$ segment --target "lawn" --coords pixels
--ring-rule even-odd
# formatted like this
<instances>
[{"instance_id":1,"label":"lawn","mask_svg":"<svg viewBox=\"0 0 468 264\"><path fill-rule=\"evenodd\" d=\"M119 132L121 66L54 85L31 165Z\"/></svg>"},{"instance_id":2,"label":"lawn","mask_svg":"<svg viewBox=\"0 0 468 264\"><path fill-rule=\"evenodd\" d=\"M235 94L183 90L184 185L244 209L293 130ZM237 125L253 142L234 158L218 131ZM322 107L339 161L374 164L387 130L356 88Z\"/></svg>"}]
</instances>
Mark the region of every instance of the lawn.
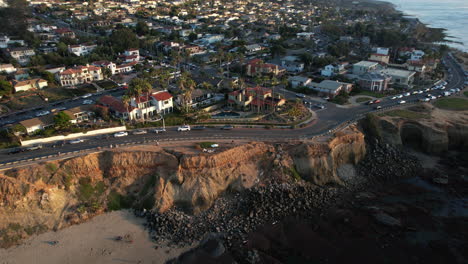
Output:
<instances>
[{"instance_id":1,"label":"lawn","mask_svg":"<svg viewBox=\"0 0 468 264\"><path fill-rule=\"evenodd\" d=\"M212 145L217 144L213 142L202 142L199 144L201 148L211 148Z\"/></svg>"},{"instance_id":2,"label":"lawn","mask_svg":"<svg viewBox=\"0 0 468 264\"><path fill-rule=\"evenodd\" d=\"M468 99L460 98L442 98L435 102L434 105L439 108L449 110L468 110Z\"/></svg>"},{"instance_id":3,"label":"lawn","mask_svg":"<svg viewBox=\"0 0 468 264\"><path fill-rule=\"evenodd\" d=\"M382 93L378 93L369 91L360 91L359 93L352 95L354 96L361 95L365 95L378 98L382 98L386 96L386 95Z\"/></svg>"},{"instance_id":4,"label":"lawn","mask_svg":"<svg viewBox=\"0 0 468 264\"><path fill-rule=\"evenodd\" d=\"M466 91L463 93L467 98L468 96L468 91Z\"/></svg>"},{"instance_id":5,"label":"lawn","mask_svg":"<svg viewBox=\"0 0 468 264\"><path fill-rule=\"evenodd\" d=\"M366 102L372 100L372 98L368 97L359 97L361 98L357 98L356 101L358 103Z\"/></svg>"},{"instance_id":6,"label":"lawn","mask_svg":"<svg viewBox=\"0 0 468 264\"><path fill-rule=\"evenodd\" d=\"M103 80L105 81L100 81L96 83L97 85L106 90L112 89L117 87L117 83L116 85L115 82L107 80Z\"/></svg>"},{"instance_id":7,"label":"lawn","mask_svg":"<svg viewBox=\"0 0 468 264\"><path fill-rule=\"evenodd\" d=\"M410 119L415 119L430 118L430 114L415 112L403 109L397 109L399 110L394 110L380 114L380 116L384 116L399 117Z\"/></svg>"}]
</instances>

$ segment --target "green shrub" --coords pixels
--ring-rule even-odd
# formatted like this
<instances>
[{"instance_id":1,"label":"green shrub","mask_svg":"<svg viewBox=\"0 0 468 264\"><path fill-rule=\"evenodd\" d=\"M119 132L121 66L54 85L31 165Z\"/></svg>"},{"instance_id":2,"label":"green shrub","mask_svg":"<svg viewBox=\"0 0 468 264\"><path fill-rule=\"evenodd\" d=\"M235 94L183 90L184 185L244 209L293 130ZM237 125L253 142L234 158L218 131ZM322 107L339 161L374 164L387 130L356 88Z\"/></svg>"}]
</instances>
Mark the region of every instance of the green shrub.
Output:
<instances>
[{"instance_id":1,"label":"green shrub","mask_svg":"<svg viewBox=\"0 0 468 264\"><path fill-rule=\"evenodd\" d=\"M211 148L211 144L212 145L217 143L211 142L201 142L200 144L199 142L199 146L202 148Z\"/></svg>"},{"instance_id":2,"label":"green shrub","mask_svg":"<svg viewBox=\"0 0 468 264\"><path fill-rule=\"evenodd\" d=\"M58 169L56 165L57 164L51 163L47 163L46 165L46 169L49 173L54 174Z\"/></svg>"},{"instance_id":3,"label":"green shrub","mask_svg":"<svg viewBox=\"0 0 468 264\"><path fill-rule=\"evenodd\" d=\"M110 193L108 197L108 201L107 206L108 210L112 211L119 210L127 208L130 208L132 204L132 200L130 196L126 197L114 191Z\"/></svg>"}]
</instances>

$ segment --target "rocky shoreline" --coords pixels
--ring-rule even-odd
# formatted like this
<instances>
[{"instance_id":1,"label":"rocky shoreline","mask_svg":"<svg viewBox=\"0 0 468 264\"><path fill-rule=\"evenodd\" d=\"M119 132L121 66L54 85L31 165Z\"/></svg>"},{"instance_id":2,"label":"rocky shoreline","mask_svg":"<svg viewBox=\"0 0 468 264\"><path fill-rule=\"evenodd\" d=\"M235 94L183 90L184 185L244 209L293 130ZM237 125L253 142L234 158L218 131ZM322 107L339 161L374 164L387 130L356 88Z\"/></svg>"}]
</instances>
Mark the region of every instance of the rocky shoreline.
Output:
<instances>
[{"instance_id":1,"label":"rocky shoreline","mask_svg":"<svg viewBox=\"0 0 468 264\"><path fill-rule=\"evenodd\" d=\"M295 182L266 182L241 192L233 192L217 199L212 207L197 215L186 213L180 208L175 207L163 213L147 211L135 211L136 215L147 219L146 225L153 240L158 243L169 242L174 246L183 246L197 241L204 240L212 234L224 241L224 245L229 250L237 247L247 239L248 234L265 224L274 225L287 218L304 219L310 219L321 216L327 209L343 202L363 189L374 188L386 182L414 175L421 168L417 159L409 155L401 149L387 145L382 145L373 143L364 159L356 167L357 175L345 181L345 186L317 186L303 181Z\"/></svg>"}]
</instances>

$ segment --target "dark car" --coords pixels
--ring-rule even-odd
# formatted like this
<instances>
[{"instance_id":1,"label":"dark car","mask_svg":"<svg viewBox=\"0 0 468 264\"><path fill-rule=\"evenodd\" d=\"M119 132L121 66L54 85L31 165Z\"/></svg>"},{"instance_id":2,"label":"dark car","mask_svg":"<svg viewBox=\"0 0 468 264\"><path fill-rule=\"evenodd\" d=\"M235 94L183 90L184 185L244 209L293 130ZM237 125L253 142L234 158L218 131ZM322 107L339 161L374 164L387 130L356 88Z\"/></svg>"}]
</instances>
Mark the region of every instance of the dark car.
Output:
<instances>
[{"instance_id":1,"label":"dark car","mask_svg":"<svg viewBox=\"0 0 468 264\"><path fill-rule=\"evenodd\" d=\"M15 154L19 153L24 152L24 149L22 148L17 147L19 148L15 148L11 150L6 154L10 154L8 155L12 154Z\"/></svg>"},{"instance_id":2,"label":"dark car","mask_svg":"<svg viewBox=\"0 0 468 264\"><path fill-rule=\"evenodd\" d=\"M195 126L191 128L193 129L191 130L203 130L207 128L204 126Z\"/></svg>"},{"instance_id":3,"label":"dark car","mask_svg":"<svg viewBox=\"0 0 468 264\"><path fill-rule=\"evenodd\" d=\"M220 128L223 130L232 130L234 127L231 125L226 125Z\"/></svg>"}]
</instances>

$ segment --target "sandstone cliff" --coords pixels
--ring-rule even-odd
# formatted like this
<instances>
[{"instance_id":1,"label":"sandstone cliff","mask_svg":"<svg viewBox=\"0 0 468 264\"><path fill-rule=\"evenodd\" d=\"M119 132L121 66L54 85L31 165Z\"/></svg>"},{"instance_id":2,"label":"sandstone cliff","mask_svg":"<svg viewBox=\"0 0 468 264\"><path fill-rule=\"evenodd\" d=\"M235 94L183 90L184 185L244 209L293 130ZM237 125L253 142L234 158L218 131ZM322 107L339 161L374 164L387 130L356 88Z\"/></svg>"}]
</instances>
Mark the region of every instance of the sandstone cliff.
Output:
<instances>
[{"instance_id":1,"label":"sandstone cliff","mask_svg":"<svg viewBox=\"0 0 468 264\"><path fill-rule=\"evenodd\" d=\"M180 153L170 149L106 151L66 160L49 162L7 171L0 173L0 244L7 246L30 234L50 229L56 229L81 222L106 210L114 210L125 207L153 208L161 212L175 206L197 213L209 207L217 197L229 190L238 191L260 184L266 184L270 181L293 181L303 179L316 184L342 183L335 170L343 164L356 164L365 154L364 135L354 127L321 142L310 142L274 144L254 142L220 150L212 154L201 153L197 154Z\"/></svg>"},{"instance_id":2,"label":"sandstone cliff","mask_svg":"<svg viewBox=\"0 0 468 264\"><path fill-rule=\"evenodd\" d=\"M379 133L379 138L386 143L397 145L407 145L429 153L440 153L452 149L462 149L468 147L468 111L448 111L435 108L428 104L410 107L404 110L398 110L401 112L392 112L375 115L373 121L375 128Z\"/></svg>"}]
</instances>

